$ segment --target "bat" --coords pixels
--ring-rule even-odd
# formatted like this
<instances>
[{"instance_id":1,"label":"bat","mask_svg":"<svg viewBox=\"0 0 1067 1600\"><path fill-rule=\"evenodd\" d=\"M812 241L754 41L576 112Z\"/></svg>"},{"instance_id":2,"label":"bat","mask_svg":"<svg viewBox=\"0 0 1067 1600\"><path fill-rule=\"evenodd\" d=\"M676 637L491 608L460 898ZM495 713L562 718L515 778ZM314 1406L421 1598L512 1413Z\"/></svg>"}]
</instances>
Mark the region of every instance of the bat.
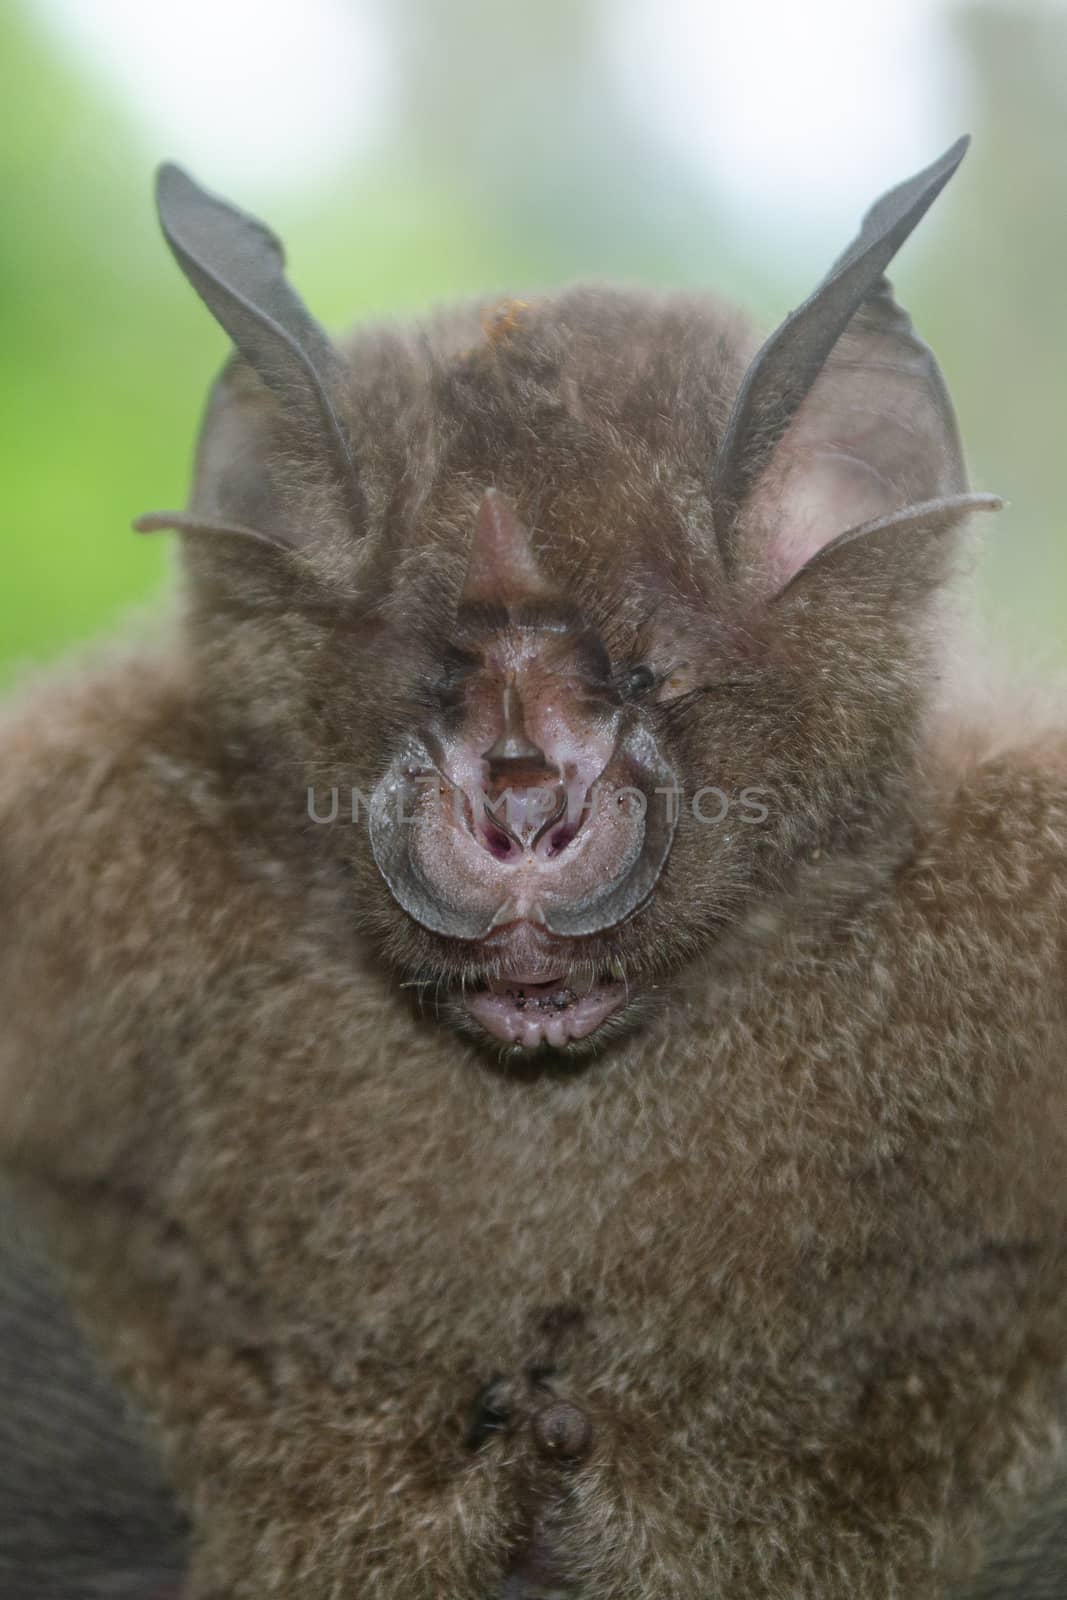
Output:
<instances>
[{"instance_id":1,"label":"bat","mask_svg":"<svg viewBox=\"0 0 1067 1600\"><path fill-rule=\"evenodd\" d=\"M186 1561L186 1529L152 1443L91 1352L64 1303L61 1289L31 1237L13 1225L19 1207L6 1185L2 1191L5 1220L0 1244L0 1590L7 1600L167 1600L178 1595Z\"/></svg>"},{"instance_id":2,"label":"bat","mask_svg":"<svg viewBox=\"0 0 1067 1600\"><path fill-rule=\"evenodd\" d=\"M476 1600L1037 1596L1064 1590L1065 1157L1067 736L1009 680L978 692L965 650L975 514L999 503L969 489L955 415L935 359L895 300L885 271L964 158L966 140L879 199L814 292L765 340L711 297L592 287L449 309L415 326L370 326L335 344L294 292L272 231L165 164L156 181L160 225L179 267L234 345L207 402L187 508L144 515L138 530L179 534L181 603L158 637L43 676L11 699L0 722L0 1144L13 1215L42 1242L50 1280L15 1250L1 1273L11 1392L34 1396L1 1431L0 1540L20 1521L18 1487L32 1478L35 1537L10 1565L12 1593L51 1594L81 1560L85 1586L203 1600L360 1596ZM101 1438L117 1453L112 1520L86 1541L81 1510ZM26 1371L20 1350L35 1342L57 1353Z\"/></svg>"}]
</instances>

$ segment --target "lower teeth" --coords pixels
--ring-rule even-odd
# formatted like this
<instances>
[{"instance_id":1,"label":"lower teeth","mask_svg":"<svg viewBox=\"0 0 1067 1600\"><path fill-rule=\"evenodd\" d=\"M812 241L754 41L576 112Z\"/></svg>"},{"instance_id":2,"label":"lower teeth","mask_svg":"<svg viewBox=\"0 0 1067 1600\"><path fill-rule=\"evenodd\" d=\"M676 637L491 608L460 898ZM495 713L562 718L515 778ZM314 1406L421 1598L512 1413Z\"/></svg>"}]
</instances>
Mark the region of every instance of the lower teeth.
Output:
<instances>
[{"instance_id":1,"label":"lower teeth","mask_svg":"<svg viewBox=\"0 0 1067 1600\"><path fill-rule=\"evenodd\" d=\"M549 995L531 997L508 990L508 996L519 1012L531 1008L548 1012L565 1010L574 1004L578 998L574 991L568 988Z\"/></svg>"}]
</instances>

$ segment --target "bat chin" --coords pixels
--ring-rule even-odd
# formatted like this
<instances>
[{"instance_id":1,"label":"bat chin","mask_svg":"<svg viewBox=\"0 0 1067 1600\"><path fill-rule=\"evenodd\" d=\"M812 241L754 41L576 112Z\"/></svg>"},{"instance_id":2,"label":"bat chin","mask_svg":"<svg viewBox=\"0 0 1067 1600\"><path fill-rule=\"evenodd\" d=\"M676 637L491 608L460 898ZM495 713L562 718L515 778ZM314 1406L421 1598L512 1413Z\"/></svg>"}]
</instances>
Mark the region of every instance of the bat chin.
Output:
<instances>
[{"instance_id":1,"label":"bat chin","mask_svg":"<svg viewBox=\"0 0 1067 1600\"><path fill-rule=\"evenodd\" d=\"M530 1051L545 1046L560 1049L588 1038L625 1007L629 998L626 984L610 979L601 982L573 979L563 970L526 971L488 980L484 988L466 993L463 1003L470 1017L495 1040Z\"/></svg>"}]
</instances>

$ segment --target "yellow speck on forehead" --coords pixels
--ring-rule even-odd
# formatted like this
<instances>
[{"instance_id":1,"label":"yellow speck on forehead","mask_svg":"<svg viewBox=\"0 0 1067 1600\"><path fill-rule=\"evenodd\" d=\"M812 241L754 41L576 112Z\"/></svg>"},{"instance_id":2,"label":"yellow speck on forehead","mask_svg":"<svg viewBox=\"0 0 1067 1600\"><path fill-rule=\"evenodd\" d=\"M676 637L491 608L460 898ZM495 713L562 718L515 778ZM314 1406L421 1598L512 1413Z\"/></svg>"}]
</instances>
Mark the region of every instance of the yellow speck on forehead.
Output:
<instances>
[{"instance_id":1,"label":"yellow speck on forehead","mask_svg":"<svg viewBox=\"0 0 1067 1600\"><path fill-rule=\"evenodd\" d=\"M523 312L529 309L529 303L518 299L506 299L481 309L481 324L486 337L490 344L495 345L506 339L517 329Z\"/></svg>"}]
</instances>

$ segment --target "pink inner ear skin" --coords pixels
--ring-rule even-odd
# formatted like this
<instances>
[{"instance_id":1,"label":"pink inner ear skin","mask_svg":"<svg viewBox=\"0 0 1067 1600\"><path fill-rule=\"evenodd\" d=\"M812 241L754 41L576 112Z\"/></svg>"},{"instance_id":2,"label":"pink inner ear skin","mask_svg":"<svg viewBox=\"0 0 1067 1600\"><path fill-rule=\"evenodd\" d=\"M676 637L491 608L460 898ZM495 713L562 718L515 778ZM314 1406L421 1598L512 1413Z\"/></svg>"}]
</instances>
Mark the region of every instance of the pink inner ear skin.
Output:
<instances>
[{"instance_id":1,"label":"pink inner ear skin","mask_svg":"<svg viewBox=\"0 0 1067 1600\"><path fill-rule=\"evenodd\" d=\"M885 513L892 506L892 489L869 464L845 450L828 447L806 451L780 449L781 461L773 464L756 494L745 520L745 537L764 554L764 561L777 589L782 587L838 536Z\"/></svg>"}]
</instances>

